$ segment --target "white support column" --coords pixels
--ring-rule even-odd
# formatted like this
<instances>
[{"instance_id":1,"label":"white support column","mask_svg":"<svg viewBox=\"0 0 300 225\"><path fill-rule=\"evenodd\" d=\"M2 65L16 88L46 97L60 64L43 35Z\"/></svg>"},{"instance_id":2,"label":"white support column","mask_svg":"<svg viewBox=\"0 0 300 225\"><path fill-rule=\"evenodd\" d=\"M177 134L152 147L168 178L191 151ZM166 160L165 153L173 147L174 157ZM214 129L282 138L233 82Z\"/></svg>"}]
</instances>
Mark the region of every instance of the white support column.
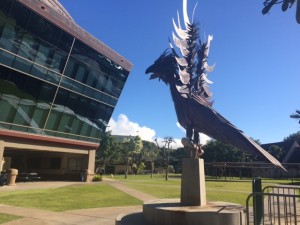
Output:
<instances>
[{"instance_id":1,"label":"white support column","mask_svg":"<svg viewBox=\"0 0 300 225\"><path fill-rule=\"evenodd\" d=\"M4 162L4 141L0 141L0 171L1 173Z\"/></svg>"},{"instance_id":2,"label":"white support column","mask_svg":"<svg viewBox=\"0 0 300 225\"><path fill-rule=\"evenodd\" d=\"M87 169L92 173L96 172L95 171L95 164L96 150L89 150L88 159L88 167Z\"/></svg>"}]
</instances>

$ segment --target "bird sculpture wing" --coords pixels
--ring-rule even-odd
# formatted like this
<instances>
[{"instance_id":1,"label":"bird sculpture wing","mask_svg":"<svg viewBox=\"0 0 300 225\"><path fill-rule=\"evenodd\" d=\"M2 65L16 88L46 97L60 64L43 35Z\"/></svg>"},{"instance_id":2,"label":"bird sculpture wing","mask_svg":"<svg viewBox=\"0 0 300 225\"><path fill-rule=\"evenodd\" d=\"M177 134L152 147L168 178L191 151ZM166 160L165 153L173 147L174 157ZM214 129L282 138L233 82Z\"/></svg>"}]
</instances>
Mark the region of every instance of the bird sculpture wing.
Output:
<instances>
[{"instance_id":1,"label":"bird sculpture wing","mask_svg":"<svg viewBox=\"0 0 300 225\"><path fill-rule=\"evenodd\" d=\"M221 142L233 145L235 147L243 151L253 154L262 155L274 165L286 170L281 163L265 150L250 138L248 137L240 130L232 124L209 105L207 103L197 96L193 95L190 102L190 109L193 114L193 124L194 128L200 132L205 134Z\"/></svg>"}]
</instances>

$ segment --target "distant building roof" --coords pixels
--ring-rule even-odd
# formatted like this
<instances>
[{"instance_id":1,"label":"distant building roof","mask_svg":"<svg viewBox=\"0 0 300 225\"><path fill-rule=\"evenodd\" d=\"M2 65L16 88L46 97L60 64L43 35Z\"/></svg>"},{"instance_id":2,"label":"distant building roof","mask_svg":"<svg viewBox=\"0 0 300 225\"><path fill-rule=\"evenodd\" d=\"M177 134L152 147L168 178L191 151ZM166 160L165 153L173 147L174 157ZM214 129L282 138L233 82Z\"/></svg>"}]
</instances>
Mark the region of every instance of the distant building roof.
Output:
<instances>
[{"instance_id":1,"label":"distant building roof","mask_svg":"<svg viewBox=\"0 0 300 225\"><path fill-rule=\"evenodd\" d=\"M125 135L111 135L114 136L117 140L117 141L121 142L127 140L129 140L137 136Z\"/></svg>"},{"instance_id":2,"label":"distant building roof","mask_svg":"<svg viewBox=\"0 0 300 225\"><path fill-rule=\"evenodd\" d=\"M292 141L288 142L278 142L265 144L261 145L261 147L268 151L271 146L274 145L278 146L282 149L284 153L283 154L280 158L279 161L283 163L300 163L300 143L296 141Z\"/></svg>"},{"instance_id":3,"label":"distant building roof","mask_svg":"<svg viewBox=\"0 0 300 225\"><path fill-rule=\"evenodd\" d=\"M282 162L285 163L300 163L300 146L298 142L296 141L295 141L290 148Z\"/></svg>"}]
</instances>

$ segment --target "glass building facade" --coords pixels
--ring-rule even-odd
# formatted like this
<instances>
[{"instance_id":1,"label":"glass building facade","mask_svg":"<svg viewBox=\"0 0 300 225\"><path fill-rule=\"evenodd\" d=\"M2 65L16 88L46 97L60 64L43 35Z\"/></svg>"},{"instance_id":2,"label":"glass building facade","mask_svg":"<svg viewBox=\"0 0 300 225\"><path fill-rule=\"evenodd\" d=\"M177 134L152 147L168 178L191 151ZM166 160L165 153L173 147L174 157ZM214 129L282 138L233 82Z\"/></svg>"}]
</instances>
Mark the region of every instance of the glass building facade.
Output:
<instances>
[{"instance_id":1,"label":"glass building facade","mask_svg":"<svg viewBox=\"0 0 300 225\"><path fill-rule=\"evenodd\" d=\"M74 36L16 0L0 0L0 129L6 129L42 135L53 136L91 142L99 143L100 134L104 131L124 86L130 71L112 60Z\"/></svg>"}]
</instances>

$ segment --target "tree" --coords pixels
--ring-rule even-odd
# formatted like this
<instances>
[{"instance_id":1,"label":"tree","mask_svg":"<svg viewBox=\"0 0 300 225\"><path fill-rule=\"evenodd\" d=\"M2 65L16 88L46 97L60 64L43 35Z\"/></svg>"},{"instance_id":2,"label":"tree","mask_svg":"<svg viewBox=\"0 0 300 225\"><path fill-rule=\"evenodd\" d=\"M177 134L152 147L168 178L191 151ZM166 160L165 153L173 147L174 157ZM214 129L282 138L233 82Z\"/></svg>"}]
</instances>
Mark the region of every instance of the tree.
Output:
<instances>
[{"instance_id":1,"label":"tree","mask_svg":"<svg viewBox=\"0 0 300 225\"><path fill-rule=\"evenodd\" d=\"M159 150L158 148L153 142L143 141L143 147L141 151L143 161L149 161L151 164L151 178L153 177L154 165L155 160L159 157Z\"/></svg>"},{"instance_id":2,"label":"tree","mask_svg":"<svg viewBox=\"0 0 300 225\"><path fill-rule=\"evenodd\" d=\"M190 156L189 152L186 148L182 147L181 148L177 148L177 149L171 152L171 154L170 154L173 159L177 161L181 161L184 158L190 158Z\"/></svg>"},{"instance_id":3,"label":"tree","mask_svg":"<svg viewBox=\"0 0 300 225\"><path fill-rule=\"evenodd\" d=\"M143 143L140 137L139 136L135 136L134 138L130 140L130 145L132 150L130 154L131 154L132 159L132 163L135 163L136 165L136 169L135 173L137 173L137 169L140 165L142 162L141 151L143 147Z\"/></svg>"},{"instance_id":4,"label":"tree","mask_svg":"<svg viewBox=\"0 0 300 225\"><path fill-rule=\"evenodd\" d=\"M207 144L203 146L204 153L203 158L206 162L246 162L253 161L257 158L256 157L250 154L243 152L236 148L232 146L227 144L223 144L223 143L216 140L209 140Z\"/></svg>"},{"instance_id":5,"label":"tree","mask_svg":"<svg viewBox=\"0 0 300 225\"><path fill-rule=\"evenodd\" d=\"M186 148L182 147L180 147L170 152L170 158L172 159L173 163L173 168L176 173L180 173L182 168L182 159L186 158L190 158L190 153Z\"/></svg>"},{"instance_id":6,"label":"tree","mask_svg":"<svg viewBox=\"0 0 300 225\"><path fill-rule=\"evenodd\" d=\"M224 144L222 142L214 140L211 140L203 146L204 153L203 158L206 162L233 162L240 161L242 158L242 152L235 148L230 145Z\"/></svg>"},{"instance_id":7,"label":"tree","mask_svg":"<svg viewBox=\"0 0 300 225\"><path fill-rule=\"evenodd\" d=\"M138 163L137 160L139 158L142 147L143 149L143 144L141 139L139 136L135 136L135 137L127 139L125 139L121 144L121 148L120 146L121 152L120 150L123 161L126 163L125 178L126 179L127 179L128 173L128 169L130 165L132 166L134 162Z\"/></svg>"},{"instance_id":8,"label":"tree","mask_svg":"<svg viewBox=\"0 0 300 225\"><path fill-rule=\"evenodd\" d=\"M96 153L96 157L100 162L101 166L105 171L105 168L108 162L111 162L119 158L120 156L120 147L119 143L115 137L111 135L111 131L103 133L103 134L101 138L100 145Z\"/></svg>"},{"instance_id":9,"label":"tree","mask_svg":"<svg viewBox=\"0 0 300 225\"><path fill-rule=\"evenodd\" d=\"M288 136L289 137L285 137L283 140L285 143L290 142L294 142L295 141L300 142L300 131L298 132L297 132Z\"/></svg>"},{"instance_id":10,"label":"tree","mask_svg":"<svg viewBox=\"0 0 300 225\"><path fill-rule=\"evenodd\" d=\"M273 6L277 4L281 4L282 2L281 8L284 13L287 9L292 7L296 1L297 1L296 6L296 20L299 24L300 22L300 0L268 0L264 0L264 7L262 11L262 14L267 14Z\"/></svg>"},{"instance_id":11,"label":"tree","mask_svg":"<svg viewBox=\"0 0 300 225\"><path fill-rule=\"evenodd\" d=\"M280 160L282 155L284 154L284 152L282 148L277 145L271 145L267 151L277 159Z\"/></svg>"},{"instance_id":12,"label":"tree","mask_svg":"<svg viewBox=\"0 0 300 225\"><path fill-rule=\"evenodd\" d=\"M172 142L174 142L173 138L171 137L165 137L163 141L161 141L165 144L161 147L160 147L157 141L157 139L155 139L157 146L159 149L164 162L165 162L165 180L168 180L169 164L169 156L170 146Z\"/></svg>"}]
</instances>

